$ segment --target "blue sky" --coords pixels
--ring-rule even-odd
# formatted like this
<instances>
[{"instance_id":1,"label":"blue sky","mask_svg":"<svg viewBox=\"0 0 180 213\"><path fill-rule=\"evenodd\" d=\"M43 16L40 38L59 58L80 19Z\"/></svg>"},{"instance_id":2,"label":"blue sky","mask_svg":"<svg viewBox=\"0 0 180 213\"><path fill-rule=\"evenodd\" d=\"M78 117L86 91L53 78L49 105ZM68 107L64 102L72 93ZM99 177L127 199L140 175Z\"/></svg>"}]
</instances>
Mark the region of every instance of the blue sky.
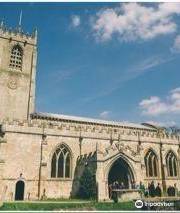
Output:
<instances>
[{"instance_id":1,"label":"blue sky","mask_svg":"<svg viewBox=\"0 0 180 213\"><path fill-rule=\"evenodd\" d=\"M22 26L25 32L31 32L36 27L38 30L38 54L36 102L36 110L39 111L106 119L111 120L139 122L152 122L164 125L180 125L180 31L179 27L180 19L180 3L165 4L151 3L137 4L131 3L127 4L113 3L0 3L0 18L3 19L8 27L13 27L17 26L19 13L23 10Z\"/></svg>"}]
</instances>

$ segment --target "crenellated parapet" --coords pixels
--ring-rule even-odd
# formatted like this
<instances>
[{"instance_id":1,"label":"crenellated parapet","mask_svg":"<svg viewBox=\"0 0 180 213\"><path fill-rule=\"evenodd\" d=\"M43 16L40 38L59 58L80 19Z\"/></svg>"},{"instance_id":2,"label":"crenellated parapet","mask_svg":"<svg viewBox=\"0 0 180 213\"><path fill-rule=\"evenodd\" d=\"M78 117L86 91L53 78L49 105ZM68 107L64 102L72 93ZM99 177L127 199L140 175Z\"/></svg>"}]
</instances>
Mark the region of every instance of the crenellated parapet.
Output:
<instances>
[{"instance_id":1,"label":"crenellated parapet","mask_svg":"<svg viewBox=\"0 0 180 213\"><path fill-rule=\"evenodd\" d=\"M179 144L179 136L177 135L168 133L164 131L160 133L154 129L144 129L132 127L110 125L84 122L77 122L64 120L58 121L53 121L38 119L23 120L15 119L5 119L0 122L5 126L6 131L13 132L38 134L42 134L44 131L46 135L63 136L70 137L74 137L79 138L77 137L108 140L112 143L118 141L129 142L152 142L175 143Z\"/></svg>"},{"instance_id":2,"label":"crenellated parapet","mask_svg":"<svg viewBox=\"0 0 180 213\"><path fill-rule=\"evenodd\" d=\"M91 152L87 154L82 155L78 157L77 162L79 164L83 164L83 165L88 163L91 162L95 162L96 160L96 150L95 152Z\"/></svg>"},{"instance_id":3,"label":"crenellated parapet","mask_svg":"<svg viewBox=\"0 0 180 213\"><path fill-rule=\"evenodd\" d=\"M0 37L2 37L8 39L9 41L14 40L18 41L19 42L24 43L25 46L27 42L28 43L34 45L37 43L37 30L33 30L35 31L32 33L24 32L21 27L18 27L14 29L10 27L8 27L2 22L1 21L0 28Z\"/></svg>"}]
</instances>

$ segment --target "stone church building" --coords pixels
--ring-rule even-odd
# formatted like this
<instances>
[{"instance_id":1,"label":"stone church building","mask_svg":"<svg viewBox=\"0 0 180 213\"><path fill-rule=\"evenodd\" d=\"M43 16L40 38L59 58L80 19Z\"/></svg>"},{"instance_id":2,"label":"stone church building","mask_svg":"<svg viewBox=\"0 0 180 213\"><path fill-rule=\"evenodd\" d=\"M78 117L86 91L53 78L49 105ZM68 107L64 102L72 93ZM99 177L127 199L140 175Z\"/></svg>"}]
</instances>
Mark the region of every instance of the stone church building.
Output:
<instances>
[{"instance_id":1,"label":"stone church building","mask_svg":"<svg viewBox=\"0 0 180 213\"><path fill-rule=\"evenodd\" d=\"M130 189L134 180L137 184L141 181L147 186L153 179L157 185L158 181L164 189L171 185L177 184L178 189L180 190L180 141L177 135L169 134L161 128L147 124L137 124L122 122L108 121L57 114L43 113L35 112L36 71L37 53L37 31L30 35L23 33L20 28L13 31L9 29L2 23L0 27L0 200L36 200L40 198L44 195L48 198L69 198L77 193L79 186L79 180L85 167L90 167L94 172L97 185L97 194L99 200L109 200L108 185L116 180L124 182L126 188Z\"/></svg>"}]
</instances>

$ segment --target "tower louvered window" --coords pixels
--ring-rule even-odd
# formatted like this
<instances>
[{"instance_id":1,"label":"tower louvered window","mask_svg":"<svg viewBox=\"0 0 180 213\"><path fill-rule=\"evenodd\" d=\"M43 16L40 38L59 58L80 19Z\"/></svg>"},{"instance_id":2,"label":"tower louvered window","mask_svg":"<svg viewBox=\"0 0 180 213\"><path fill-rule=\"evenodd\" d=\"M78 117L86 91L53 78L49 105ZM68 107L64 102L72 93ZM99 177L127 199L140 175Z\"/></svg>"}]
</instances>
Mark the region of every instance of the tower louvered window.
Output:
<instances>
[{"instance_id":1,"label":"tower louvered window","mask_svg":"<svg viewBox=\"0 0 180 213\"><path fill-rule=\"evenodd\" d=\"M16 45L12 48L11 52L10 61L10 65L9 63L10 68L16 69L18 70L22 70L22 64L23 56L23 52L22 48L18 45Z\"/></svg>"}]
</instances>

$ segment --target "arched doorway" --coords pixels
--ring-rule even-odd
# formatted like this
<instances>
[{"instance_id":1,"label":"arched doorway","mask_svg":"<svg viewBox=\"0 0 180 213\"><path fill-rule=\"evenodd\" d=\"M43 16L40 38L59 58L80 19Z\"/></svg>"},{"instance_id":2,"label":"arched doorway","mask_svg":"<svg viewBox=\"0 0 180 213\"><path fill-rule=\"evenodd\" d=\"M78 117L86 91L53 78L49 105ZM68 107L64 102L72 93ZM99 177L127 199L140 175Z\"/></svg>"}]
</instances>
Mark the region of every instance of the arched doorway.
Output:
<instances>
[{"instance_id":1,"label":"arched doorway","mask_svg":"<svg viewBox=\"0 0 180 213\"><path fill-rule=\"evenodd\" d=\"M25 187L24 181L20 180L16 183L15 194L15 200L24 200L24 185Z\"/></svg>"},{"instance_id":2,"label":"arched doorway","mask_svg":"<svg viewBox=\"0 0 180 213\"><path fill-rule=\"evenodd\" d=\"M134 176L132 171L128 163L121 157L119 157L112 165L109 171L108 178L108 185L115 183L113 182L118 182L119 184L123 183L124 184L124 188L128 189L131 188L132 184L133 181L134 183Z\"/></svg>"}]
</instances>

